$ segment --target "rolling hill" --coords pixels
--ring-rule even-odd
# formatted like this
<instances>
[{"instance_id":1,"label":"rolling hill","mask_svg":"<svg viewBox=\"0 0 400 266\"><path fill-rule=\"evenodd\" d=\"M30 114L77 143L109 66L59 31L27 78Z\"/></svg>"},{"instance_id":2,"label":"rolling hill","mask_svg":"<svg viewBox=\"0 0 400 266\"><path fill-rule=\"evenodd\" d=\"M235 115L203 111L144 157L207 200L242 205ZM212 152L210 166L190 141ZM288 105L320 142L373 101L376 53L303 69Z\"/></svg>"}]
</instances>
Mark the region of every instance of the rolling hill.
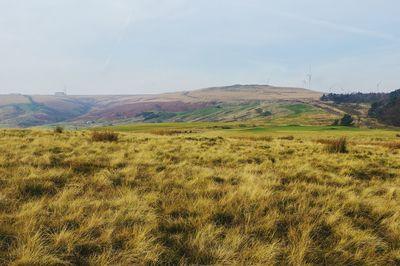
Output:
<instances>
[{"instance_id":1,"label":"rolling hill","mask_svg":"<svg viewBox=\"0 0 400 266\"><path fill-rule=\"evenodd\" d=\"M223 87L213 87L198 90L146 95L45 95L22 95L18 94L6 95L0 95L0 126L7 127L28 127L62 123L79 127L102 124L113 123L138 122L158 122L171 121L175 122L190 121L234 121L268 116L276 114L291 113L287 106L291 104L303 104L307 105L318 100L323 93L299 88L276 87L265 85L235 85Z\"/></svg>"}]
</instances>

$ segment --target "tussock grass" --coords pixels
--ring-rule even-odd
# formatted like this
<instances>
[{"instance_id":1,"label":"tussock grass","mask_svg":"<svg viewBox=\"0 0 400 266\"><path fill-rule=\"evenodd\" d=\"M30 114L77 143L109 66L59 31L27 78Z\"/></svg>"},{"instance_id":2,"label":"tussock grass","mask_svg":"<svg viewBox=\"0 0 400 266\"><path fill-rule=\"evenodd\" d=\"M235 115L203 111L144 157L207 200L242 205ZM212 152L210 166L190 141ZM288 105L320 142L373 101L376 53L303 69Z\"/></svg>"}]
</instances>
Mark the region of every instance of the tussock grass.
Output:
<instances>
[{"instance_id":1,"label":"tussock grass","mask_svg":"<svg viewBox=\"0 0 400 266\"><path fill-rule=\"evenodd\" d=\"M342 137L338 139L324 140L319 140L318 142L326 145L325 149L329 152L332 153L346 153L348 152L347 143L348 143L346 138L344 137Z\"/></svg>"},{"instance_id":2,"label":"tussock grass","mask_svg":"<svg viewBox=\"0 0 400 266\"><path fill-rule=\"evenodd\" d=\"M389 149L395 150L396 149L400 149L400 142L396 141L370 141L368 142L360 142L359 144L369 145L374 146L380 146L385 147Z\"/></svg>"},{"instance_id":3,"label":"tussock grass","mask_svg":"<svg viewBox=\"0 0 400 266\"><path fill-rule=\"evenodd\" d=\"M44 131L16 130L2 130L1 134L0 179L0 265L398 265L400 260L400 157L396 151L383 146L355 145L345 154L333 154L325 152L320 145L308 139L271 141L261 138L210 137L206 135L186 136L120 133L118 142L90 141L88 133L67 131L60 135Z\"/></svg>"},{"instance_id":4,"label":"tussock grass","mask_svg":"<svg viewBox=\"0 0 400 266\"><path fill-rule=\"evenodd\" d=\"M57 126L53 129L54 133L63 133L64 132L64 128L61 126Z\"/></svg>"},{"instance_id":5,"label":"tussock grass","mask_svg":"<svg viewBox=\"0 0 400 266\"><path fill-rule=\"evenodd\" d=\"M294 140L294 136L288 135L290 136L283 136L278 139L285 140Z\"/></svg>"},{"instance_id":6,"label":"tussock grass","mask_svg":"<svg viewBox=\"0 0 400 266\"><path fill-rule=\"evenodd\" d=\"M113 132L109 131L102 131L104 132L98 131L93 131L92 134L91 139L94 141L110 142L114 142L118 141L118 133Z\"/></svg>"},{"instance_id":7,"label":"tussock grass","mask_svg":"<svg viewBox=\"0 0 400 266\"><path fill-rule=\"evenodd\" d=\"M394 150L399 149L400 149L400 142L396 141L386 141L382 139L375 139L372 141L361 141L355 140L351 141L351 142L346 140L346 145L350 144L353 145L375 146L379 146ZM341 138L337 139L319 139L315 141L315 142L329 146L333 146L341 144L339 143L341 139Z\"/></svg>"}]
</instances>

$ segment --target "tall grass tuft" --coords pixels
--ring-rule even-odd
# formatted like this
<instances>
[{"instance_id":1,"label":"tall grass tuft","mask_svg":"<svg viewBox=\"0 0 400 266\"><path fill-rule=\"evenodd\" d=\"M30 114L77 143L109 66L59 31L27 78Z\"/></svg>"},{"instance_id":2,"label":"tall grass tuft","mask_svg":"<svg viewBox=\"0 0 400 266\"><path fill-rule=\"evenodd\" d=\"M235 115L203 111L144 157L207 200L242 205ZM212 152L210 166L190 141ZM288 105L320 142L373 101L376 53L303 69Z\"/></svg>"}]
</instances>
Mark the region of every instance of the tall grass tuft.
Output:
<instances>
[{"instance_id":1,"label":"tall grass tuft","mask_svg":"<svg viewBox=\"0 0 400 266\"><path fill-rule=\"evenodd\" d=\"M341 138L334 140L329 141L329 143L326 143L326 150L331 153L346 153L348 152L347 145L347 141L346 137L341 137Z\"/></svg>"},{"instance_id":2,"label":"tall grass tuft","mask_svg":"<svg viewBox=\"0 0 400 266\"><path fill-rule=\"evenodd\" d=\"M290 135L288 136L284 136L279 138L279 139L284 140L294 140L294 136Z\"/></svg>"},{"instance_id":3,"label":"tall grass tuft","mask_svg":"<svg viewBox=\"0 0 400 266\"><path fill-rule=\"evenodd\" d=\"M101 131L96 131L94 132L93 132L91 137L92 139L92 141L103 142L117 142L119 138L119 134L114 132L108 131L99 132Z\"/></svg>"},{"instance_id":4,"label":"tall grass tuft","mask_svg":"<svg viewBox=\"0 0 400 266\"><path fill-rule=\"evenodd\" d=\"M61 126L57 126L53 129L54 133L63 133L64 132L64 128Z\"/></svg>"}]
</instances>

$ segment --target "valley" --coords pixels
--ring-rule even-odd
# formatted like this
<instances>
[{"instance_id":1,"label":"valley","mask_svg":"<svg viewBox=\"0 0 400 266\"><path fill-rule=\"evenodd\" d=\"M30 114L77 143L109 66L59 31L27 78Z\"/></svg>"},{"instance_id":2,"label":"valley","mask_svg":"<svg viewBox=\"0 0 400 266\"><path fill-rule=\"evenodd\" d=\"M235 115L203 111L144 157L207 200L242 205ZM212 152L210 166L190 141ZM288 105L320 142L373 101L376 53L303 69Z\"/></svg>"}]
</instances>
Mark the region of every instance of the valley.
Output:
<instances>
[{"instance_id":1,"label":"valley","mask_svg":"<svg viewBox=\"0 0 400 266\"><path fill-rule=\"evenodd\" d=\"M183 122L206 121L228 121L243 120L290 113L290 109L284 107L293 104L304 104L312 106L311 102L319 99L321 93L298 88L286 88L263 85L236 85L232 86L220 87L155 95L99 95L79 96L59 95L55 96L35 95L0 95L0 126L7 127L25 127L49 125L59 123L78 128L105 125L113 123L146 122Z\"/></svg>"}]
</instances>

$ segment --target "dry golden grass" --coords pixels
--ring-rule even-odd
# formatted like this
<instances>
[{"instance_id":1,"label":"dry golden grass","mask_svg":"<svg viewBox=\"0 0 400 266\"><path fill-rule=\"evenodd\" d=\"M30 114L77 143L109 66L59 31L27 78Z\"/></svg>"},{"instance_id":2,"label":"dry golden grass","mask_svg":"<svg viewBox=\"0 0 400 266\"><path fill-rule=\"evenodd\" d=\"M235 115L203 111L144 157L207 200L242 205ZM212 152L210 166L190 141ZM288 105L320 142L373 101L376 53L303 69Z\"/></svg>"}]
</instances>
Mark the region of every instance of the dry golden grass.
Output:
<instances>
[{"instance_id":1,"label":"dry golden grass","mask_svg":"<svg viewBox=\"0 0 400 266\"><path fill-rule=\"evenodd\" d=\"M318 139L314 141L317 143L324 144L328 146L331 145L336 145L340 144L341 141L345 140L345 144L350 143L353 145L358 145L375 146L379 146L384 147L395 150L396 149L400 149L400 142L396 141L381 141L383 140L377 141L353 140L349 142L345 137L341 137L343 138L335 139Z\"/></svg>"},{"instance_id":2,"label":"dry golden grass","mask_svg":"<svg viewBox=\"0 0 400 266\"><path fill-rule=\"evenodd\" d=\"M198 135L156 136L152 134L120 133L118 142L92 142L90 132L67 132L56 134L50 131L4 130L0 132L0 265L224 265L400 265L400 157L398 151L384 146L350 145L348 154L333 154L325 151L324 145L305 139L254 138L210 137Z\"/></svg>"}]
</instances>

